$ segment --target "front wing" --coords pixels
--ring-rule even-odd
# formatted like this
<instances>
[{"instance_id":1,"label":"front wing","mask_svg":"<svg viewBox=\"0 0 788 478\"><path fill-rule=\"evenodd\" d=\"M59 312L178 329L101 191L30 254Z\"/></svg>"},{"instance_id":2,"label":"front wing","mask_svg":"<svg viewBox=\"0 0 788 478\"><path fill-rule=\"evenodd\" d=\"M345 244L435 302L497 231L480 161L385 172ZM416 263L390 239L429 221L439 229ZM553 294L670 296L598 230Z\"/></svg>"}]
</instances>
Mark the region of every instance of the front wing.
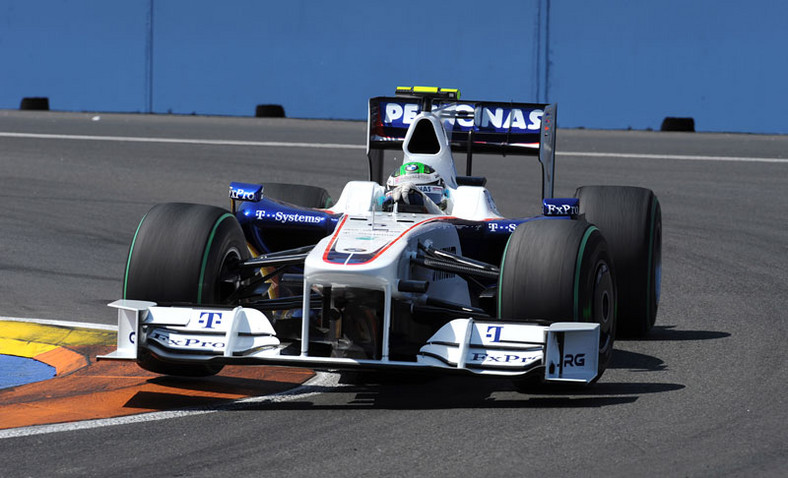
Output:
<instances>
[{"instance_id":1,"label":"front wing","mask_svg":"<svg viewBox=\"0 0 788 478\"><path fill-rule=\"evenodd\" d=\"M542 373L546 381L588 383L597 377L598 368L599 324L558 322L547 325L497 320L455 319L442 326L421 348L415 362L390 360L385 355L379 360L310 356L308 351L301 351L300 355L284 355L283 348L268 317L256 309L238 307L231 309L179 307L160 307L151 301L119 300L108 305L118 309L117 351L96 358L103 360L137 360L139 348L145 348L165 361L184 363L212 363L299 366L327 370L367 368L372 369L402 369L465 373L514 377Z\"/></svg>"}]
</instances>

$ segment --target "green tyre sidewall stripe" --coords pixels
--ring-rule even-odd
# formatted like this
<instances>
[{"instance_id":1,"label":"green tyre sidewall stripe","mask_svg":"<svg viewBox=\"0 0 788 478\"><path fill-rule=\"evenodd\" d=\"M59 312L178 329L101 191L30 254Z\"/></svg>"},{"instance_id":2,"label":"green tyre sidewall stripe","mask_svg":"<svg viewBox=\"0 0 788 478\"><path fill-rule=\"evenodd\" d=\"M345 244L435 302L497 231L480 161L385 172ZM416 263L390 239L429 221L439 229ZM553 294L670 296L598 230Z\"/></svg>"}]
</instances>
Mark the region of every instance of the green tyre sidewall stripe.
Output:
<instances>
[{"instance_id":1,"label":"green tyre sidewall stripe","mask_svg":"<svg viewBox=\"0 0 788 478\"><path fill-rule=\"evenodd\" d=\"M579 313L579 300L580 276L585 250L589 237L593 232L598 230L596 226L590 225L586 230L579 246L576 262L573 293L573 319L576 323L580 320Z\"/></svg>"},{"instance_id":2,"label":"green tyre sidewall stripe","mask_svg":"<svg viewBox=\"0 0 788 478\"><path fill-rule=\"evenodd\" d=\"M209 236L205 247L201 264L198 288L197 303L202 304L203 285L207 264L210 255L210 251L217 231L220 225L225 219L234 217L229 213L225 213L217 219L213 227Z\"/></svg>"},{"instance_id":3,"label":"green tyre sidewall stripe","mask_svg":"<svg viewBox=\"0 0 788 478\"><path fill-rule=\"evenodd\" d=\"M144 221L147 216L147 212L140 221L133 237L129 250L124 278L123 288L123 292L122 296L125 300L127 297L127 291L129 272L132 256L134 249L135 244L140 230Z\"/></svg>"}]
</instances>

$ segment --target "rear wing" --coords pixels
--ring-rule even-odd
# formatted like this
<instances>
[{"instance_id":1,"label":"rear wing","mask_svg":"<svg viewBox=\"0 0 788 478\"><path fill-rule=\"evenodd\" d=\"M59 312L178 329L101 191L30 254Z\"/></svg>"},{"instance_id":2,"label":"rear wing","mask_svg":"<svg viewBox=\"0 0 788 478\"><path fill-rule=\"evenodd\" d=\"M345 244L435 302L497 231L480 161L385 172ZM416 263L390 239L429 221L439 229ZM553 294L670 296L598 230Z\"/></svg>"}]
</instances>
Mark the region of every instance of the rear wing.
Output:
<instances>
[{"instance_id":1,"label":"rear wing","mask_svg":"<svg viewBox=\"0 0 788 478\"><path fill-rule=\"evenodd\" d=\"M443 122L451 139L451 151L467 153L466 175L471 175L473 153L483 153L537 156L542 166L543 176L543 198L553 198L553 189L556 104L546 104L460 100L458 91L455 99L440 93L433 95L425 94L399 95L392 97L377 97L369 99L367 150L370 167L370 180L383 184L388 171L383 171L383 155L385 150L401 150L408 128L418 114L426 110L432 111L453 106L456 116L451 122Z\"/></svg>"}]
</instances>

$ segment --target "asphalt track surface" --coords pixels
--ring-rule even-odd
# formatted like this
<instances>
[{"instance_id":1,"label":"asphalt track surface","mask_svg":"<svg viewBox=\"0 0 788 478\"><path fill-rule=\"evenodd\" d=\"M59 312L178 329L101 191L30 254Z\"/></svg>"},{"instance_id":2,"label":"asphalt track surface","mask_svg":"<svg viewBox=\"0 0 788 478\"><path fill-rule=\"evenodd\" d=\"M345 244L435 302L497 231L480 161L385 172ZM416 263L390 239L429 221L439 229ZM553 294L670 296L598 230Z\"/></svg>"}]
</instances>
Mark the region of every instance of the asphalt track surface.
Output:
<instances>
[{"instance_id":1,"label":"asphalt track surface","mask_svg":"<svg viewBox=\"0 0 788 478\"><path fill-rule=\"evenodd\" d=\"M646 340L617 341L613 364L595 386L579 390L551 390L531 395L517 394L507 381L446 378L410 383L394 380L347 384L330 375L319 375L307 386L282 394L220 406L138 415L136 420L78 422L58 428L20 428L0 433L2 476L165 476L268 475L515 476L632 476L783 476L788 468L786 324L788 300L788 138L771 136L559 130L556 196L570 196L580 184L627 184L652 188L661 200L663 219L663 283L657 327ZM114 314L104 305L118 297L128 244L140 218L155 202L184 201L227 206L227 185L231 180L295 182L325 186L335 198L348 179L365 179L364 123L291 120L13 112L0 112L0 316L115 324ZM501 211L507 215L535 214L539 208L539 171L534 159L476 156L474 174L484 175Z\"/></svg>"}]
</instances>

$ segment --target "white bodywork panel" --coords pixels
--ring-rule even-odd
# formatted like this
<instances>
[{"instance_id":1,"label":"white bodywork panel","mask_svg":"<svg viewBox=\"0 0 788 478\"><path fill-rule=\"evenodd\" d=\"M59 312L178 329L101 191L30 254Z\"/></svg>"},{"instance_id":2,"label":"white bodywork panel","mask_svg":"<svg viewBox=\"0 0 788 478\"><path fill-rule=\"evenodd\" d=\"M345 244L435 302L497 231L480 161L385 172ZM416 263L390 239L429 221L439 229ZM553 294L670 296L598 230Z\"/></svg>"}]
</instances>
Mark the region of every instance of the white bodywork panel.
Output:
<instances>
[{"instance_id":1,"label":"white bodywork panel","mask_svg":"<svg viewBox=\"0 0 788 478\"><path fill-rule=\"evenodd\" d=\"M452 208L447 213L455 217L463 219L479 221L489 219L497 219L502 218L496 206L490 193L486 188L477 186L459 186L456 190L450 191Z\"/></svg>"},{"instance_id":2,"label":"white bodywork panel","mask_svg":"<svg viewBox=\"0 0 788 478\"><path fill-rule=\"evenodd\" d=\"M456 229L453 225L439 220L442 216L416 214L376 212L362 216L346 216L332 235L321 240L305 260L305 279L312 285L323 283L338 286L349 286L373 288L396 287L399 280L431 280L430 293L442 298L466 305L471 304L466 281L458 277L452 277L436 280L431 271L415 271L412 277L409 261L411 253L415 254L419 242L437 249L449 250L457 254L462 252ZM338 257L332 259L332 252Z\"/></svg>"},{"instance_id":3,"label":"white bodywork panel","mask_svg":"<svg viewBox=\"0 0 788 478\"><path fill-rule=\"evenodd\" d=\"M148 344L177 352L207 354L219 354L229 357L237 355L250 355L257 356L269 354L277 349L280 344L275 331L267 317L261 312L255 309L239 307L228 309L182 307L160 307L152 302L128 300L118 300L108 305L118 309L118 327L117 350L110 354L97 357L101 359L136 359L140 336ZM143 325L146 329L144 336L142 330Z\"/></svg>"},{"instance_id":4,"label":"white bodywork panel","mask_svg":"<svg viewBox=\"0 0 788 478\"><path fill-rule=\"evenodd\" d=\"M136 360L140 336L146 335L145 346L162 357L184 362L203 363L221 356L223 363L233 363L233 359L244 359L244 363L265 364L303 366L328 369L343 369L363 367L425 368L450 371L462 371L485 375L518 376L543 369L545 380L586 383L596 378L599 337L599 324L555 322L549 326L523 322L479 321L470 318L452 320L437 331L420 350L416 362L338 358L287 355L280 355L281 347L268 317L254 309L239 307L231 309L172 307L158 307L152 302L119 300L109 305L118 309L118 330L117 351L97 358L117 360Z\"/></svg>"},{"instance_id":5,"label":"white bodywork panel","mask_svg":"<svg viewBox=\"0 0 788 478\"><path fill-rule=\"evenodd\" d=\"M547 339L545 359L545 379L553 381L578 382L589 382L588 377L595 377L598 369L598 353L600 329L598 324L580 323L572 322L568 323L557 323L551 324Z\"/></svg>"},{"instance_id":6,"label":"white bodywork panel","mask_svg":"<svg viewBox=\"0 0 788 478\"><path fill-rule=\"evenodd\" d=\"M383 323L382 358L386 362L389 357L389 333L391 326L391 299L407 297L410 301L416 301L420 298L412 293L401 293L397 287L400 280L430 280L430 294L463 305L470 305L470 295L466 281L457 275L438 276L431 270L420 271L410 265L410 258L416 254L419 243L461 254L461 248L456 229L452 224L439 220L445 216L405 213L387 213L375 211L363 216L346 215L332 235L321 240L306 258L304 266L304 291L309 291L315 286L328 285L335 287L355 287L383 291ZM309 321L302 321L302 357L307 355L309 332ZM303 311L310 310L309 294L304 294Z\"/></svg>"},{"instance_id":7,"label":"white bodywork panel","mask_svg":"<svg viewBox=\"0 0 788 478\"><path fill-rule=\"evenodd\" d=\"M457 174L448 138L441 122L436 116L430 113L420 113L414 120L405 137L403 144L403 149L404 155L403 164L409 162L420 162L430 166L444 179L446 186L452 189L456 189L457 185L456 178ZM410 141L416 129L415 126L422 120L429 121L432 125L436 134L441 149L435 154L418 154L410 152L409 147Z\"/></svg>"},{"instance_id":8,"label":"white bodywork panel","mask_svg":"<svg viewBox=\"0 0 788 478\"><path fill-rule=\"evenodd\" d=\"M364 215L378 209L378 201L385 193L384 187L372 181L350 181L345 186L339 198L331 209L332 211L351 215Z\"/></svg>"},{"instance_id":9,"label":"white bodywork panel","mask_svg":"<svg viewBox=\"0 0 788 478\"><path fill-rule=\"evenodd\" d=\"M477 220L498 219L502 218L489 191L485 188L480 186L459 186L454 189L450 188L447 208L445 214L452 217L469 220ZM361 216L370 215L376 211L380 212L380 206L385 195L385 188L372 181L350 181L344 188L340 197L331 209L334 213L342 213L353 216ZM400 213L404 219L408 216ZM416 217L414 214L409 217Z\"/></svg>"}]
</instances>

